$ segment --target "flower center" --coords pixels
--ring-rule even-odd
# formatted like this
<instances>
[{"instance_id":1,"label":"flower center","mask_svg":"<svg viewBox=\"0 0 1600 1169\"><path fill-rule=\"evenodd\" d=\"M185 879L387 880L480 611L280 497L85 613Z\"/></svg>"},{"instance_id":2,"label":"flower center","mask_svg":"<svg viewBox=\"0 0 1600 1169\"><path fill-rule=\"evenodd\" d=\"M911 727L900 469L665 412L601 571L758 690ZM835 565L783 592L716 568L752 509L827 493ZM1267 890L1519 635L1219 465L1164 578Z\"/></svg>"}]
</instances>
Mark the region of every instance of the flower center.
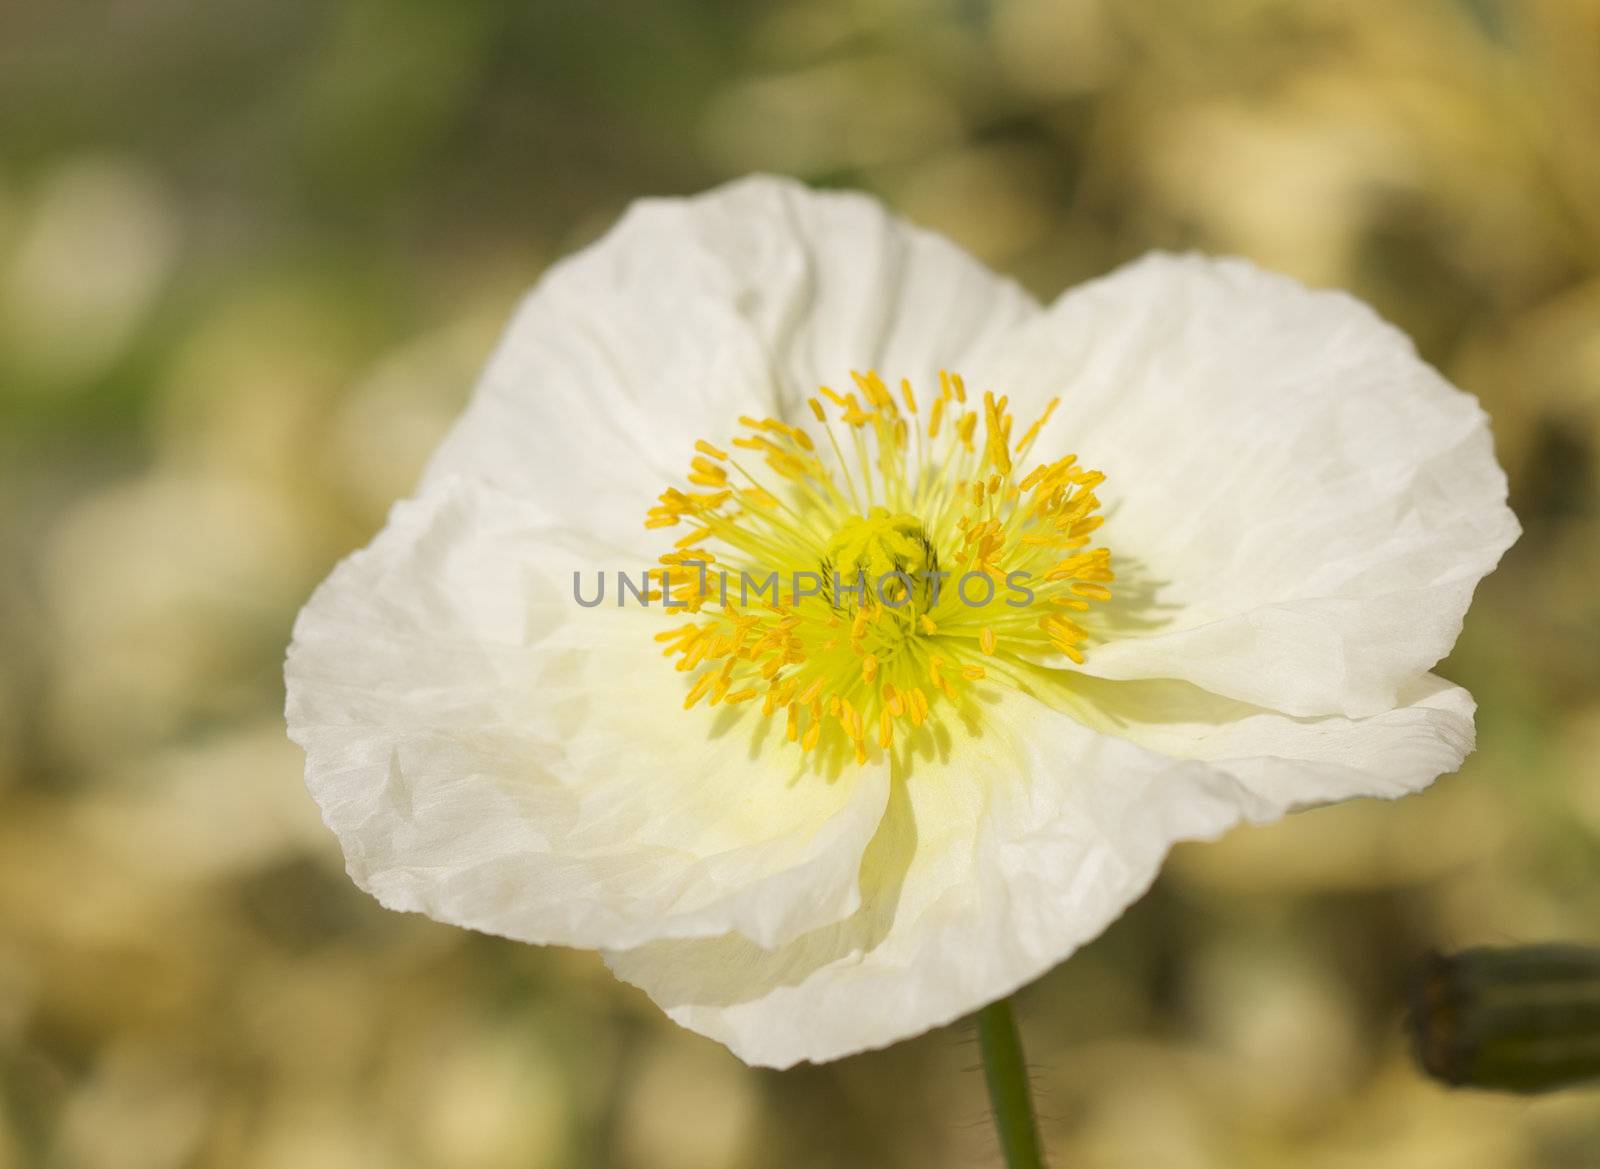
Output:
<instances>
[{"instance_id":1,"label":"flower center","mask_svg":"<svg viewBox=\"0 0 1600 1169\"><path fill-rule=\"evenodd\" d=\"M774 419L743 418L732 452L698 441L685 488L667 488L645 522L650 529L689 525L655 570L653 594L679 622L656 636L688 680L684 706L757 703L764 717L782 717L786 739L804 751L862 762L911 741L928 723L968 701L967 688L985 680L1015 683L1030 668L1082 662L1088 632L1070 616L1110 597L1110 552L1086 547L1102 520L1094 489L1104 478L1067 455L1018 475L1057 400L1015 441L1007 400L988 393L971 406L961 377L945 373L925 415L909 382L900 382L898 399L876 373L852 374L856 392L841 394L825 386L809 403L823 446L804 428Z\"/></svg>"},{"instance_id":2,"label":"flower center","mask_svg":"<svg viewBox=\"0 0 1600 1169\"><path fill-rule=\"evenodd\" d=\"M904 513L892 513L879 506L868 517L850 516L828 542L820 568L827 596L837 592L840 607L853 615L869 597L877 596L890 606L910 605L915 617L925 611L932 594L933 573L937 571L938 558L930 538L917 517ZM843 587L834 588L836 580Z\"/></svg>"}]
</instances>

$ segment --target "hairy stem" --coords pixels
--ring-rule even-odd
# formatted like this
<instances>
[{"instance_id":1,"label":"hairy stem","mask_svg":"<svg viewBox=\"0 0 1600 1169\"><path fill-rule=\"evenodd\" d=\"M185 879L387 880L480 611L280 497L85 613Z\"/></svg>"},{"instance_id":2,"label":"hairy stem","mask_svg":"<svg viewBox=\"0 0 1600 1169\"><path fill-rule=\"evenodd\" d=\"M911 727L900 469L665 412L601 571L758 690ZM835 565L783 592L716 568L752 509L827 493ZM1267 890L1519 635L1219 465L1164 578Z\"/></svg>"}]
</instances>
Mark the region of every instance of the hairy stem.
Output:
<instances>
[{"instance_id":1,"label":"hairy stem","mask_svg":"<svg viewBox=\"0 0 1600 1169\"><path fill-rule=\"evenodd\" d=\"M982 1009L976 1017L986 1080L999 1142L1007 1169L1044 1169L1024 1055L1009 999L1002 999Z\"/></svg>"}]
</instances>

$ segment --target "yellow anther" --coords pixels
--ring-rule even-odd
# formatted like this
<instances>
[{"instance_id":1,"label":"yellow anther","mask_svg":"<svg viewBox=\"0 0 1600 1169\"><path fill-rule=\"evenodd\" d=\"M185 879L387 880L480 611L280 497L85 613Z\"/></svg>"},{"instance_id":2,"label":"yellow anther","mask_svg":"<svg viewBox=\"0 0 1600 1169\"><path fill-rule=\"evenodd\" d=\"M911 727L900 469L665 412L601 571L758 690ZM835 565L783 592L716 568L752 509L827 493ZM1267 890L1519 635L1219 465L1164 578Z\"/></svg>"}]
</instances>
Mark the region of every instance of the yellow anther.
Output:
<instances>
[{"instance_id":1,"label":"yellow anther","mask_svg":"<svg viewBox=\"0 0 1600 1169\"><path fill-rule=\"evenodd\" d=\"M921 726L929 711L929 704L925 692L919 687L915 687L909 693L908 699L912 721L915 726Z\"/></svg>"},{"instance_id":2,"label":"yellow anther","mask_svg":"<svg viewBox=\"0 0 1600 1169\"><path fill-rule=\"evenodd\" d=\"M816 748L822 732L822 723L814 718L813 719L802 740L802 748L805 752L809 752Z\"/></svg>"},{"instance_id":3,"label":"yellow anther","mask_svg":"<svg viewBox=\"0 0 1600 1169\"><path fill-rule=\"evenodd\" d=\"M1011 462L1007 443L1002 401L997 401L992 391L985 391L983 400L986 426L986 458L1003 475L1010 475Z\"/></svg>"},{"instance_id":4,"label":"yellow anther","mask_svg":"<svg viewBox=\"0 0 1600 1169\"><path fill-rule=\"evenodd\" d=\"M861 734L860 720L852 704L848 698L840 697L835 700L838 708L832 712L852 739L859 738Z\"/></svg>"},{"instance_id":5,"label":"yellow anther","mask_svg":"<svg viewBox=\"0 0 1600 1169\"><path fill-rule=\"evenodd\" d=\"M1024 453L1029 449L1042 429L1047 423L1060 403L1059 397L1053 397L1047 404L1043 413L1036 421L1032 423L1019 442L1017 449Z\"/></svg>"},{"instance_id":6,"label":"yellow anther","mask_svg":"<svg viewBox=\"0 0 1600 1169\"><path fill-rule=\"evenodd\" d=\"M1050 614L1041 619L1040 626L1053 636L1063 636L1075 641L1082 640L1088 637L1087 632L1075 622L1058 614Z\"/></svg>"},{"instance_id":7,"label":"yellow anther","mask_svg":"<svg viewBox=\"0 0 1600 1169\"><path fill-rule=\"evenodd\" d=\"M711 688L715 681L715 674L708 673L700 676L692 685L683 703L685 710L691 709Z\"/></svg>"},{"instance_id":8,"label":"yellow anther","mask_svg":"<svg viewBox=\"0 0 1600 1169\"><path fill-rule=\"evenodd\" d=\"M975 641L984 659L1049 657L1081 662L1090 633L1070 618L1111 597L1110 553L1086 546L1102 519L1094 490L1104 479L1069 455L1018 469L1058 403L1053 399L1015 445L1008 398L990 391L970 406L961 375L942 370L923 436L909 433L921 404L909 380L887 381L871 369L850 372L854 394L823 387L807 401L812 420L828 428L830 402L853 434L808 429L774 418L741 417L729 445L756 454L758 464L733 464L726 449L702 438L695 442L686 477L693 490L667 487L642 517L650 530L687 524L646 578L644 592L693 616L656 635L663 654L686 676L684 705L692 709L704 699L771 718L784 711L782 740L810 752L826 746L825 758L867 760L869 743L889 751L898 719L920 727L960 700L960 685L1011 675L967 658ZM994 603L1014 606L974 617L966 590L944 582L971 571L1005 585L1019 570L1030 581L1029 614L1018 613L1007 589L993 590ZM826 587L834 573L864 582L864 590ZM767 580L777 581L745 596L738 582ZM796 573L810 573L821 585L802 589ZM831 457L818 457L818 442L831 447ZM937 444L948 416L951 436Z\"/></svg>"}]
</instances>

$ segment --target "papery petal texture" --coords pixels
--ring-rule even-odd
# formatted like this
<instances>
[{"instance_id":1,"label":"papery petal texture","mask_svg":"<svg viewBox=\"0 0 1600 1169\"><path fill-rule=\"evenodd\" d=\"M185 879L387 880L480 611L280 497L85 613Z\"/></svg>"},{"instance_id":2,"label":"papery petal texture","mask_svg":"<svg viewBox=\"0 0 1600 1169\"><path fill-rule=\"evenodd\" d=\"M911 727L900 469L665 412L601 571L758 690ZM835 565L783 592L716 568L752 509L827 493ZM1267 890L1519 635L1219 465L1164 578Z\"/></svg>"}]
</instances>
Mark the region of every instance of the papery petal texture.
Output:
<instances>
[{"instance_id":1,"label":"papery petal texture","mask_svg":"<svg viewBox=\"0 0 1600 1169\"><path fill-rule=\"evenodd\" d=\"M523 302L481 380L468 410L436 453L424 482L452 474L486 479L560 514L566 524L648 547L639 524L645 506L676 474L697 439L729 434L739 414L799 418L817 385L847 379L851 369L878 367L926 380L978 357L1039 308L1027 294L939 237L891 216L878 201L853 192L812 192L796 182L759 177L735 182L692 200L642 199L600 242L554 267Z\"/></svg>"},{"instance_id":2,"label":"papery petal texture","mask_svg":"<svg viewBox=\"0 0 1600 1169\"><path fill-rule=\"evenodd\" d=\"M895 781L887 815L862 865L863 908L851 918L770 951L738 937L659 943L606 957L617 975L642 987L681 1024L717 1038L750 1063L783 1067L880 1047L948 1022L1031 981L1100 933L1148 888L1173 842L1214 837L1239 822L1271 820L1294 808L1361 795L1402 795L1455 768L1471 747L1471 703L1461 689L1431 681L1417 687L1414 704L1367 719L1292 719L1191 692L1172 705L1142 684L1095 683L1096 688L1141 688L1116 697L1095 693L1130 734L1107 734L1063 715L1055 702L1016 692L988 694L980 715L945 741L932 741Z\"/></svg>"},{"instance_id":3,"label":"papery petal texture","mask_svg":"<svg viewBox=\"0 0 1600 1169\"><path fill-rule=\"evenodd\" d=\"M753 743L748 729L694 724L684 715L679 678L650 649L658 615L610 605L587 610L574 603L570 572L616 563L591 537L542 526L539 513L515 497L463 480L445 480L421 499L398 505L380 538L336 568L298 620L287 668L290 733L307 752L307 782L344 847L351 876L386 905L525 941L590 947L633 945L650 938L718 934L733 930L771 946L856 908L860 857L886 806L885 768L858 768L839 778L800 774L796 759Z\"/></svg>"},{"instance_id":4,"label":"papery petal texture","mask_svg":"<svg viewBox=\"0 0 1600 1169\"><path fill-rule=\"evenodd\" d=\"M1235 699L1294 714L1371 714L1395 705L1403 688L1449 653L1475 587L1519 534L1482 409L1421 360L1406 337L1347 294L1312 290L1239 260L1153 255L1071 291L1011 339L985 373L1023 399L1061 393L1064 404L1039 442L1067 441L1108 476L1103 488L1119 573L1118 601L1085 670L1105 678L1179 678Z\"/></svg>"},{"instance_id":5,"label":"papery petal texture","mask_svg":"<svg viewBox=\"0 0 1600 1169\"><path fill-rule=\"evenodd\" d=\"M1099 934L1150 886L1171 846L1337 799L1401 796L1456 768L1473 747L1472 698L1429 672L1453 644L1474 588L1518 534L1483 413L1363 304L1231 261L1155 255L1066 294L1048 309L936 236L896 219L870 198L757 177L688 200L644 200L598 243L553 268L521 305L463 417L374 543L341 563L300 614L287 667L289 729L307 753L307 782L344 849L351 876L388 906L524 941L592 947L682 1024L725 1043L748 1062L781 1067L882 1046L957 1018L1026 984ZM740 415L806 422L806 395L870 367L926 385L947 368L1009 397L1023 425L1059 395L1035 457L1075 453L1108 476L1098 491L1116 578L1111 602L1085 615L1087 662L1025 655L971 672L962 699L859 766L817 766L750 703L684 712L689 677L658 653L662 614L616 603L615 573L646 568L671 543L642 521L701 439L723 441ZM603 571L614 589L588 608L573 593L590 592Z\"/></svg>"}]
</instances>

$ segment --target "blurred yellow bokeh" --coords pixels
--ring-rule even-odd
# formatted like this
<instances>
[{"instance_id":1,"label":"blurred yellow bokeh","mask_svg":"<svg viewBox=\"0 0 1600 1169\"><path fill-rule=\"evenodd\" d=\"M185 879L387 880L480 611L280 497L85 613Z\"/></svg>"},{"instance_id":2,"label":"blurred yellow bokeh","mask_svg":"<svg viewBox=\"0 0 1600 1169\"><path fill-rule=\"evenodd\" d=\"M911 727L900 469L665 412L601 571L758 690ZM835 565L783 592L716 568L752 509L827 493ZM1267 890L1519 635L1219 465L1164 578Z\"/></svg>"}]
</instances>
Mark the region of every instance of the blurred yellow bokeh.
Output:
<instances>
[{"instance_id":1,"label":"blurred yellow bokeh","mask_svg":"<svg viewBox=\"0 0 1600 1169\"><path fill-rule=\"evenodd\" d=\"M1600 1095L1577 1092L1529 1101L1439 1088L1413 1071L1400 1022L1407 971L1430 947L1598 937L1600 906L1600 6L1596 0L765 0L540 0L122 3L0 6L0 1169L753 1169L997 1165L971 1033L959 1025L880 1053L782 1074L749 1070L713 1043L678 1030L588 953L529 948L384 911L348 883L282 731L281 657L296 609L337 558L370 539L457 411L519 292L639 195L690 192L756 169L871 190L1046 297L1156 246L1226 252L1368 299L1489 410L1526 536L1481 590L1447 674L1478 696L1480 748L1462 773L1399 805L1349 804L1177 850L1157 888L1099 941L1020 996L1052 1163L1067 1169L1583 1169L1600 1165Z\"/></svg>"}]
</instances>

